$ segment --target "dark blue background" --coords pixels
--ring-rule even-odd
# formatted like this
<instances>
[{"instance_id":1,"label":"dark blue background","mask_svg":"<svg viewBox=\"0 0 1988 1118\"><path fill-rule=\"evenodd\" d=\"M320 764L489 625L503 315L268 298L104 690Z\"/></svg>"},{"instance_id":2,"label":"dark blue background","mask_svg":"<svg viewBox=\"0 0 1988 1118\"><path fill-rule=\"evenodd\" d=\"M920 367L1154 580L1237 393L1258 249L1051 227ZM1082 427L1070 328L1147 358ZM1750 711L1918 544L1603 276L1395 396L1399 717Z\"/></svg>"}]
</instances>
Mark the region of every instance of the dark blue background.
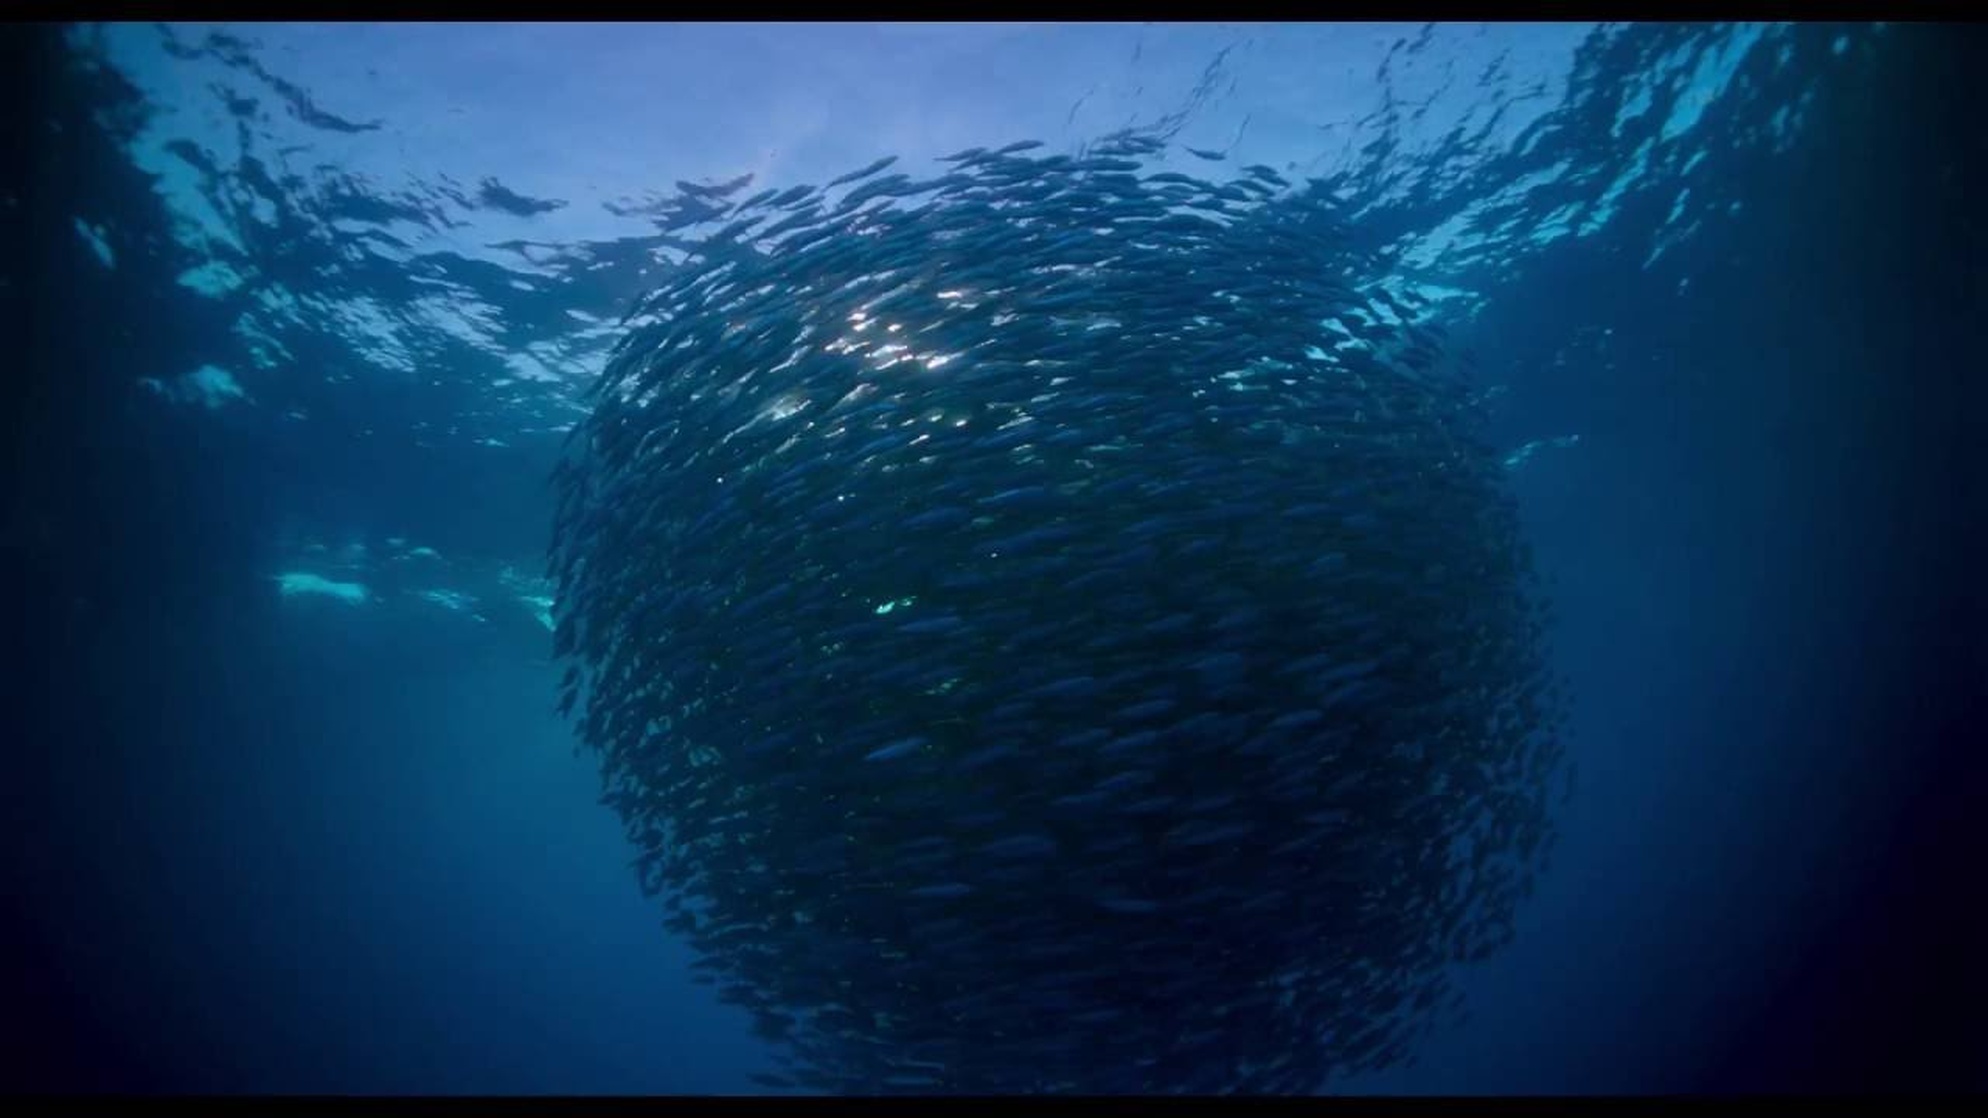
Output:
<instances>
[{"instance_id":1,"label":"dark blue background","mask_svg":"<svg viewBox=\"0 0 1988 1118\"><path fill-rule=\"evenodd\" d=\"M1794 151L1731 156L1717 174L1744 213L1646 271L1630 246L1664 214L1628 213L1606 235L1560 242L1502 287L1471 340L1533 429L1581 431L1581 453L1540 458L1517 483L1562 618L1556 648L1573 685L1580 782L1557 858L1510 951L1472 974L1475 1021L1434 1041L1420 1066L1349 1087L1414 1093L1988 1088L1984 972L1982 591L1984 239L1979 29L1904 26L1819 96ZM159 205L89 115L120 96L113 77L66 71L48 33L8 28L7 315L6 631L18 647L6 674L4 914L10 961L0 1084L33 1090L336 1092L738 1092L763 1059L736 1012L714 1005L635 888L618 829L552 706L539 630L455 637L384 609L365 620L276 610L260 542L285 507L426 526L438 548L532 556L544 542L550 447L520 446L507 460L377 457L361 472L303 440L217 423L190 434L132 406L134 378L202 362L224 325L175 286L168 252L130 253L108 272L74 251L77 198L143 229ZM1554 353L1581 329L1608 330L1607 361L1554 366Z\"/></svg>"}]
</instances>

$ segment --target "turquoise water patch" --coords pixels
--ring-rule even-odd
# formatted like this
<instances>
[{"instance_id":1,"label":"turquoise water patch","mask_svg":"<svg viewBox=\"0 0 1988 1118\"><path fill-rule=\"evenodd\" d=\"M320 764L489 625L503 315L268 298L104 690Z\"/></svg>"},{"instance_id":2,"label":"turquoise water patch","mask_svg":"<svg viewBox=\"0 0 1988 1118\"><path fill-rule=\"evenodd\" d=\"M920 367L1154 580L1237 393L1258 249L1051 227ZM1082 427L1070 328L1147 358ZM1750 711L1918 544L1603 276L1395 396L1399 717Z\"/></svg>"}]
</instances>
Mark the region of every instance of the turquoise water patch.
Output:
<instances>
[{"instance_id":1,"label":"turquoise water patch","mask_svg":"<svg viewBox=\"0 0 1988 1118\"><path fill-rule=\"evenodd\" d=\"M370 599L370 592L362 583L334 581L309 572L286 572L276 576L280 595L287 597L311 595L328 597L352 605L362 605Z\"/></svg>"}]
</instances>

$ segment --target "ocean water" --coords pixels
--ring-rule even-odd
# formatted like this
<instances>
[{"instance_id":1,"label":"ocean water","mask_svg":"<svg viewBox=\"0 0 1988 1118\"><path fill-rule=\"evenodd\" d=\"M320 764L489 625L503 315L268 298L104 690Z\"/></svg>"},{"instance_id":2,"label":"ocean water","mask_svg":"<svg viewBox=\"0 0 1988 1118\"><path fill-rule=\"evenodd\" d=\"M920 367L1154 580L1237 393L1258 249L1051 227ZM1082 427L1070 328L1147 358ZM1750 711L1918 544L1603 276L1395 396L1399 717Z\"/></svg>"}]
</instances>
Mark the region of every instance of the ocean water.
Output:
<instances>
[{"instance_id":1,"label":"ocean water","mask_svg":"<svg viewBox=\"0 0 1988 1118\"><path fill-rule=\"evenodd\" d=\"M3 281L13 325L4 551L13 601L5 911L15 965L4 1083L15 1090L237 1093L750 1093L772 1057L741 1011L718 1001L640 890L593 761L555 710L547 475L632 302L667 274L684 195L751 174L749 191L824 182L892 154L911 167L960 148L1033 140L1067 152L1128 126L1166 138L1165 168L1219 179L1260 163L1296 180L1342 175L1355 237L1475 355L1526 530L1556 607L1550 645L1572 703L1567 750L1579 773L1554 858L1504 952L1458 972L1473 1014L1427 1039L1416 1063L1321 1086L1328 1091L1436 1094L1945 1090L1988 1088L1982 912L1982 601L1984 266L1980 30L1962 25L1513 25L919 24L16 26L5 31L12 112Z\"/></svg>"}]
</instances>

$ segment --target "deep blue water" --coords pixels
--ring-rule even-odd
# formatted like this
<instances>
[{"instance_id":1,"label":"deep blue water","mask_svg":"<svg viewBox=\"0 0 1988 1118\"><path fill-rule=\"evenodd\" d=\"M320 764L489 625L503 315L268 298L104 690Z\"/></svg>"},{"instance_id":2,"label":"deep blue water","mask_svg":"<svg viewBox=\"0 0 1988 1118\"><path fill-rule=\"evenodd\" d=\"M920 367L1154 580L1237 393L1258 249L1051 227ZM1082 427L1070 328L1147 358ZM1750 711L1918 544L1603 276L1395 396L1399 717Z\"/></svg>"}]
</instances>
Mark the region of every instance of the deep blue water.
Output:
<instances>
[{"instance_id":1,"label":"deep blue water","mask_svg":"<svg viewBox=\"0 0 1988 1118\"><path fill-rule=\"evenodd\" d=\"M1334 1088L1412 1094L1947 1089L1988 1087L1982 911L1982 584L1983 136L1966 108L1984 71L1975 27L971 27L418 28L358 27L10 29L6 301L15 312L4 545L15 607L5 894L15 989L4 1083L19 1089L234 1092L741 1093L768 1060L740 1012L717 1004L636 888L623 837L554 702L540 570L551 508L544 476L621 310L668 247L652 204L684 181L820 182L878 157L1038 138L1068 147L1126 123L1179 118L1178 142L1315 173L1346 168L1369 190L1361 235L1400 247L1403 279L1435 291L1502 398L1498 434L1517 453L1512 482L1558 610L1552 645L1574 701L1570 749L1580 773L1556 856L1508 951L1466 972L1473 1019L1432 1039L1418 1065Z\"/></svg>"}]
</instances>

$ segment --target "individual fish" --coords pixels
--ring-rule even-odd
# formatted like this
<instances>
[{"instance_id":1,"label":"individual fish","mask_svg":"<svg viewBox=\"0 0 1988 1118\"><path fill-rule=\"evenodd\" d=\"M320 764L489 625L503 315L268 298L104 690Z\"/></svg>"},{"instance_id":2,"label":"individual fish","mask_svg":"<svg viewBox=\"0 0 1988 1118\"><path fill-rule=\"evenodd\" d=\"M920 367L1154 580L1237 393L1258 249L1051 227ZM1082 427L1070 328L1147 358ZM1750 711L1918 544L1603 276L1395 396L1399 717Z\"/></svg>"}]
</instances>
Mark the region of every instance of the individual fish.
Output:
<instances>
[{"instance_id":1,"label":"individual fish","mask_svg":"<svg viewBox=\"0 0 1988 1118\"><path fill-rule=\"evenodd\" d=\"M919 737L909 737L888 744L865 754L864 760L872 762L890 761L911 755L926 744L926 739Z\"/></svg>"},{"instance_id":2,"label":"individual fish","mask_svg":"<svg viewBox=\"0 0 1988 1118\"><path fill-rule=\"evenodd\" d=\"M1119 721L1132 722L1145 721L1163 715L1172 710L1178 705L1175 700L1167 698L1154 698L1130 705L1117 711L1114 717Z\"/></svg>"},{"instance_id":3,"label":"individual fish","mask_svg":"<svg viewBox=\"0 0 1988 1118\"><path fill-rule=\"evenodd\" d=\"M1158 912L1160 908L1159 903L1146 899L1117 896L1095 898L1096 906L1108 912L1126 915L1148 915Z\"/></svg>"},{"instance_id":4,"label":"individual fish","mask_svg":"<svg viewBox=\"0 0 1988 1118\"><path fill-rule=\"evenodd\" d=\"M979 848L976 853L980 855L998 858L1038 859L1056 854L1057 846L1053 839L1043 835L1023 834L1008 837L991 842Z\"/></svg>"},{"instance_id":5,"label":"individual fish","mask_svg":"<svg viewBox=\"0 0 1988 1118\"><path fill-rule=\"evenodd\" d=\"M832 188L862 179L881 172L897 162L898 156L885 156L855 171L850 172L829 181L824 187Z\"/></svg>"}]
</instances>

